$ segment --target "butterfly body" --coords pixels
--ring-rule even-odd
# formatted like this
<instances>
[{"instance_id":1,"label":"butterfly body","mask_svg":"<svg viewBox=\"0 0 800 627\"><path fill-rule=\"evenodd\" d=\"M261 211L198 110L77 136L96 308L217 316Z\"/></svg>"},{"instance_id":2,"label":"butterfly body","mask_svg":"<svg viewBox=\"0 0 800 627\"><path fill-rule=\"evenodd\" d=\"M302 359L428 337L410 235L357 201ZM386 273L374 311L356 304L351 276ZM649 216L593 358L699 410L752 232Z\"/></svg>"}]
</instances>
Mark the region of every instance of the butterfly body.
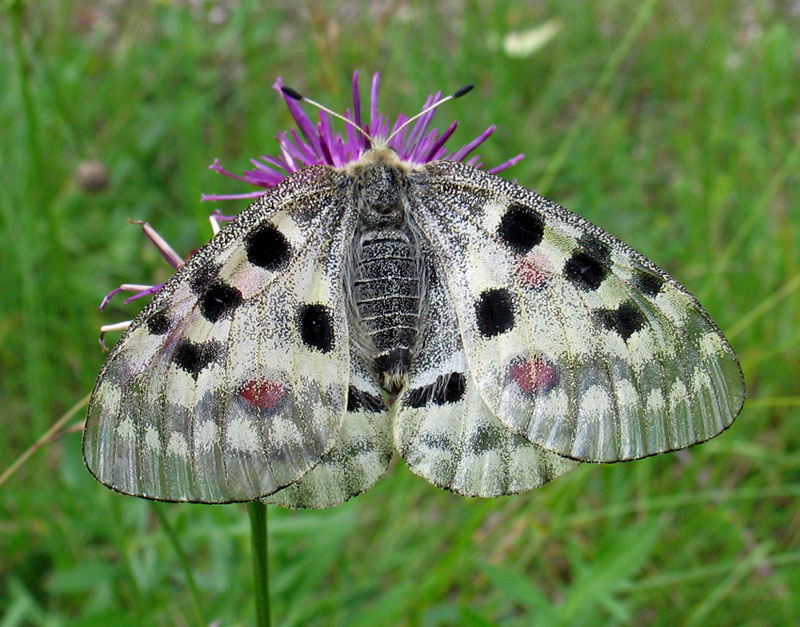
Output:
<instances>
[{"instance_id":1,"label":"butterfly body","mask_svg":"<svg viewBox=\"0 0 800 627\"><path fill-rule=\"evenodd\" d=\"M345 274L345 288L353 301L351 327L354 337L363 336L363 341L357 342L365 357L372 362L383 380L383 386L390 392L397 392L403 385L411 360L419 329L421 308L424 304L424 263L414 226L410 220L410 205L408 197L410 169L389 148L381 147L365 153L364 163L348 168L353 194L353 204L359 209L351 257L351 266Z\"/></svg>"},{"instance_id":2,"label":"butterfly body","mask_svg":"<svg viewBox=\"0 0 800 627\"><path fill-rule=\"evenodd\" d=\"M680 448L711 438L731 424L743 403L744 391L739 365L728 343L696 300L668 274L612 236L537 194L498 177L454 161L408 162L380 145L344 167L313 166L296 173L266 193L186 263L136 319L112 351L97 382L90 405L84 443L87 465L100 481L121 492L163 500L227 502L258 498L293 507L325 507L366 490L384 473L394 450L399 451L412 471L453 492L475 496L495 496L534 488L585 461L625 461Z\"/></svg>"}]
</instances>

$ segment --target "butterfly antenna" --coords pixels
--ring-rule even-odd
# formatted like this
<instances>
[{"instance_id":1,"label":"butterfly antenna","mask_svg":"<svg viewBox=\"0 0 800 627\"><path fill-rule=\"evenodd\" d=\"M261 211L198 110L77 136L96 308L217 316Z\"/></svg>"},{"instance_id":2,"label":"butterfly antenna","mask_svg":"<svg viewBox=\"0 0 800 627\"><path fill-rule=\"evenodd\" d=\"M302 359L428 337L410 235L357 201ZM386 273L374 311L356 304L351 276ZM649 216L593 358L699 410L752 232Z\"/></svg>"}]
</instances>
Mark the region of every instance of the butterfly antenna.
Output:
<instances>
[{"instance_id":1,"label":"butterfly antenna","mask_svg":"<svg viewBox=\"0 0 800 627\"><path fill-rule=\"evenodd\" d=\"M291 98L300 102L304 102L313 106L342 121L351 126L364 136L372 144L372 138L368 133L352 120L349 119L342 115L335 112L321 104L313 100L302 95L295 90L287 86L281 86L280 88L283 93Z\"/></svg>"},{"instance_id":2,"label":"butterfly antenna","mask_svg":"<svg viewBox=\"0 0 800 627\"><path fill-rule=\"evenodd\" d=\"M386 144L387 144L406 127L419 118L423 116L447 102L454 99L459 98L469 92L475 87L472 83L464 86L452 94L438 101L427 107L417 114L407 120L386 139Z\"/></svg>"}]
</instances>

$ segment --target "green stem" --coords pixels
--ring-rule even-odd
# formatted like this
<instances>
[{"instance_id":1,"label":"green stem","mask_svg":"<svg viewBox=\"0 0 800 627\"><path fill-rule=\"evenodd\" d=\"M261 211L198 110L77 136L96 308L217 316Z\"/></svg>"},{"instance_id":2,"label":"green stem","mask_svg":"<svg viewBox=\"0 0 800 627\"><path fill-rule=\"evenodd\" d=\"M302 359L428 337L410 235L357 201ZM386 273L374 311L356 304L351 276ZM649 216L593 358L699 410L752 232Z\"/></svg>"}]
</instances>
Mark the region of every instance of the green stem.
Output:
<instances>
[{"instance_id":1,"label":"green stem","mask_svg":"<svg viewBox=\"0 0 800 627\"><path fill-rule=\"evenodd\" d=\"M257 623L258 627L267 627L271 626L270 613L268 565L267 505L259 501L252 501L247 504L251 527L251 541L254 577Z\"/></svg>"}]
</instances>

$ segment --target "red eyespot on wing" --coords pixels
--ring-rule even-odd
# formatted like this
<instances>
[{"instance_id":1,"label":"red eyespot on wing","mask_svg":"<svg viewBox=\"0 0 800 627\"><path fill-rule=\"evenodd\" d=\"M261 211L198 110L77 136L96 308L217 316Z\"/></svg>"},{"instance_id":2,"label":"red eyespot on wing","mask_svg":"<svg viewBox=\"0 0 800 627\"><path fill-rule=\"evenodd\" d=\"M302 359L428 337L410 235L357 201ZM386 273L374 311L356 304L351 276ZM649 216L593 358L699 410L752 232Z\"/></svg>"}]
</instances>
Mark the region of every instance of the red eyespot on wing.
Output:
<instances>
[{"instance_id":1,"label":"red eyespot on wing","mask_svg":"<svg viewBox=\"0 0 800 627\"><path fill-rule=\"evenodd\" d=\"M550 270L550 263L541 255L533 254L521 258L517 263L515 269L516 277L526 286L530 288L537 289L543 287L551 273Z\"/></svg>"},{"instance_id":2,"label":"red eyespot on wing","mask_svg":"<svg viewBox=\"0 0 800 627\"><path fill-rule=\"evenodd\" d=\"M264 379L253 379L243 384L240 390L240 394L243 399L251 405L259 409L266 410L274 409L282 400L284 393L284 386L280 381Z\"/></svg>"},{"instance_id":3,"label":"red eyespot on wing","mask_svg":"<svg viewBox=\"0 0 800 627\"><path fill-rule=\"evenodd\" d=\"M558 372L552 363L540 357L535 357L530 359L523 359L512 362L509 372L509 377L518 387L523 394L530 395L542 392L547 392L558 383Z\"/></svg>"}]
</instances>

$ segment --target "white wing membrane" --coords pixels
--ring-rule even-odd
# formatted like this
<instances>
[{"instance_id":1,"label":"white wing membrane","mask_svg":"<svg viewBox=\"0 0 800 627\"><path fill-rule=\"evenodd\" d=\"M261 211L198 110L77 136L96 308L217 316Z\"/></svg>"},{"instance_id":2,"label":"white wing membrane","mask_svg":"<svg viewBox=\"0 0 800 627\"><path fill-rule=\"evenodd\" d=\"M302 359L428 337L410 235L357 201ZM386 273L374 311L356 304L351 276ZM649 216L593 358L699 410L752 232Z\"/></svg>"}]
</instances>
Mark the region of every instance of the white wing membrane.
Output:
<instances>
[{"instance_id":1,"label":"white wing membrane","mask_svg":"<svg viewBox=\"0 0 800 627\"><path fill-rule=\"evenodd\" d=\"M632 459L680 448L711 438L732 423L743 403L744 389L740 368L731 347L702 308L682 286L635 251L579 217L525 189L462 164L438 161L427 166L411 193L415 217L434 248L454 302L470 373L492 413L514 432L554 453L584 461L614 461Z\"/></svg>"},{"instance_id":2,"label":"white wing membrane","mask_svg":"<svg viewBox=\"0 0 800 627\"><path fill-rule=\"evenodd\" d=\"M349 345L342 292L342 261L356 218L331 169L311 168L266 194L196 254L153 299L114 348L102 370L90 402L84 438L84 455L91 472L102 482L120 492L162 500L205 502L245 501L271 494L308 473L334 445L346 410L349 375Z\"/></svg>"}]
</instances>

